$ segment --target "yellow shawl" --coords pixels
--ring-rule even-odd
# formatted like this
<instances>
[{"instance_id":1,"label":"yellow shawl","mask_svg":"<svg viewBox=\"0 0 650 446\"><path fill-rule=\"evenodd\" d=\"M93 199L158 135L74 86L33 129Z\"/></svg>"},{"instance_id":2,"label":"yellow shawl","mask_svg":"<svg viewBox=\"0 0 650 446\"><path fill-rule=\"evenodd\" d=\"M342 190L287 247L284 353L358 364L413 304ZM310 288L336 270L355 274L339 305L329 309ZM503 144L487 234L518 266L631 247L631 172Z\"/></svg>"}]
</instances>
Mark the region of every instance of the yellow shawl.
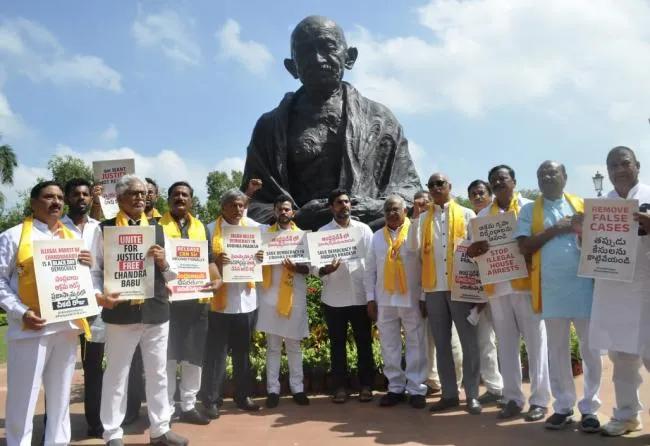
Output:
<instances>
[{"instance_id":1,"label":"yellow shawl","mask_svg":"<svg viewBox=\"0 0 650 446\"><path fill-rule=\"evenodd\" d=\"M384 238L388 247L384 264L384 287L385 291L391 294L395 293L396 291L400 294L406 294L408 289L406 273L402 259L400 249L407 237L410 226L410 219L407 217L398 232L397 238L393 241L387 225L383 229Z\"/></svg>"},{"instance_id":2,"label":"yellow shawl","mask_svg":"<svg viewBox=\"0 0 650 446\"><path fill-rule=\"evenodd\" d=\"M291 314L293 301L293 295L294 273L290 271L286 268L282 266L282 274L280 280L280 285L278 299L276 306L277 313L285 318L289 318ZM265 265L263 268L263 285L264 289L269 289L272 285L272 265ZM268 232L274 233L279 231L279 225L277 223L269 228ZM289 231L296 231L298 228L293 221L291 224Z\"/></svg>"}]
</instances>

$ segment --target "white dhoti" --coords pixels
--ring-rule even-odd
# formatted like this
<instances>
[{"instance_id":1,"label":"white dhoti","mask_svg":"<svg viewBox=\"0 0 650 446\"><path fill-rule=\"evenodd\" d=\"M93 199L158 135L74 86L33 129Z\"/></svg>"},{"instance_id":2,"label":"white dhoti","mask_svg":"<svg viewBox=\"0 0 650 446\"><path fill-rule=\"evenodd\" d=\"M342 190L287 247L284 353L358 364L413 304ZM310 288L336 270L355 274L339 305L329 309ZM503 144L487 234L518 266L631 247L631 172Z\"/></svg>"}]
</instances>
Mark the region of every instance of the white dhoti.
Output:
<instances>
[{"instance_id":1,"label":"white dhoti","mask_svg":"<svg viewBox=\"0 0 650 446\"><path fill-rule=\"evenodd\" d=\"M145 389L150 427L150 437L154 438L164 435L169 429L170 413L167 385L167 344L169 328L169 321L161 324L144 324L140 323L121 325L107 323L105 351L107 364L103 379L102 397L100 415L104 429L104 441L122 438L123 434L121 427L126 411L126 392L130 365L136 346L140 344L145 374Z\"/></svg>"},{"instance_id":2,"label":"white dhoti","mask_svg":"<svg viewBox=\"0 0 650 446\"><path fill-rule=\"evenodd\" d=\"M384 366L384 374L388 380L388 392L402 393L406 390L412 395L426 395L426 390L427 366L425 325L419 307L400 307L379 305L377 323ZM405 335L406 369L402 370L402 341L401 330L403 326Z\"/></svg>"},{"instance_id":3,"label":"white dhoti","mask_svg":"<svg viewBox=\"0 0 650 446\"><path fill-rule=\"evenodd\" d=\"M301 343L300 339L292 339L269 333L266 333L267 350L266 355L267 393L273 393L280 394L280 384L279 380L281 357L282 343L284 339L288 362L290 387L292 394L300 393L304 391L303 376L303 369Z\"/></svg>"},{"instance_id":4,"label":"white dhoti","mask_svg":"<svg viewBox=\"0 0 650 446\"><path fill-rule=\"evenodd\" d=\"M33 418L41 384L44 388L46 399L46 411L48 418L45 431L44 446L70 444L71 437L69 407L72 378L75 366L78 332L74 330L66 330L42 336L8 340L6 417L5 424L7 446L32 446L32 436Z\"/></svg>"},{"instance_id":5,"label":"white dhoti","mask_svg":"<svg viewBox=\"0 0 650 446\"><path fill-rule=\"evenodd\" d=\"M613 379L615 390L616 402L616 406L613 411L613 415L615 419L623 421L631 420L638 416L639 412L643 407L639 397L639 389L642 382L642 378L640 372L641 364L645 366L646 370L650 371L650 358L642 358L637 355L622 352L610 351L608 356L613 363Z\"/></svg>"},{"instance_id":6,"label":"white dhoti","mask_svg":"<svg viewBox=\"0 0 650 446\"><path fill-rule=\"evenodd\" d=\"M527 350L531 391L529 404L544 407L548 406L550 398L550 389L546 330L541 318L533 312L530 295L521 293L513 293L490 298L489 303L491 309L498 345L497 349L503 380L503 396L505 401L515 401L520 407L524 406L526 400L522 390L522 375L520 355L520 337L523 336Z\"/></svg>"},{"instance_id":7,"label":"white dhoti","mask_svg":"<svg viewBox=\"0 0 650 446\"><path fill-rule=\"evenodd\" d=\"M496 347L494 327L490 307L488 304L481 312L478 327L478 341L480 356L480 373L484 384L489 392L496 395L501 395L503 390L503 380L499 370L498 356Z\"/></svg>"},{"instance_id":8,"label":"white dhoti","mask_svg":"<svg viewBox=\"0 0 650 446\"><path fill-rule=\"evenodd\" d=\"M602 363L600 351L591 347L589 343L588 333L589 329L589 319L584 319L553 318L544 320L548 339L549 366L550 382L552 394L555 399L553 407L555 413L566 414L571 411L576 403L577 397L573 378L569 346L571 321L574 326L580 342L580 352L582 360L584 375L584 384L583 397L578 403L578 409L582 415L596 414L601 404L598 394L600 386L602 371Z\"/></svg>"},{"instance_id":9,"label":"white dhoti","mask_svg":"<svg viewBox=\"0 0 650 446\"><path fill-rule=\"evenodd\" d=\"M182 411L186 412L191 410L195 407L197 394L200 389L202 368L187 361L180 361L172 360L167 362L167 378L168 382L167 387L169 403L171 412L173 413L175 404L174 397L176 391L177 379L177 368L180 368L180 381L179 386L180 406Z\"/></svg>"},{"instance_id":10,"label":"white dhoti","mask_svg":"<svg viewBox=\"0 0 650 446\"><path fill-rule=\"evenodd\" d=\"M441 385L437 369L436 350L430 326L427 322L425 325L425 342L427 381L432 384L437 388L441 388ZM462 348L456 327L452 323L451 344L453 358L458 386L460 390L463 376L462 368L463 360L463 353Z\"/></svg>"}]
</instances>

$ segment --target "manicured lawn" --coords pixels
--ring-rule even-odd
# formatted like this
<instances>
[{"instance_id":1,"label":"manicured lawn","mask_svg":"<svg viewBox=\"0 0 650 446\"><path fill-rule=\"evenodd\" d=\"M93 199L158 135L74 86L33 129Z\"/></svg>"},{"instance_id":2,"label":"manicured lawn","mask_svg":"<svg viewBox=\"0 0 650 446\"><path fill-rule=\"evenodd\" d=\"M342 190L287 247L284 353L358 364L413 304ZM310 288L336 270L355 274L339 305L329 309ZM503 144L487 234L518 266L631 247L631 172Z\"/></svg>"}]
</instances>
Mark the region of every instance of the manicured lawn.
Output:
<instances>
[{"instance_id":1,"label":"manicured lawn","mask_svg":"<svg viewBox=\"0 0 650 446\"><path fill-rule=\"evenodd\" d=\"M2 364L6 363L7 351L7 347L5 337L8 327L7 325L3 326L0 326L0 364Z\"/></svg>"}]
</instances>

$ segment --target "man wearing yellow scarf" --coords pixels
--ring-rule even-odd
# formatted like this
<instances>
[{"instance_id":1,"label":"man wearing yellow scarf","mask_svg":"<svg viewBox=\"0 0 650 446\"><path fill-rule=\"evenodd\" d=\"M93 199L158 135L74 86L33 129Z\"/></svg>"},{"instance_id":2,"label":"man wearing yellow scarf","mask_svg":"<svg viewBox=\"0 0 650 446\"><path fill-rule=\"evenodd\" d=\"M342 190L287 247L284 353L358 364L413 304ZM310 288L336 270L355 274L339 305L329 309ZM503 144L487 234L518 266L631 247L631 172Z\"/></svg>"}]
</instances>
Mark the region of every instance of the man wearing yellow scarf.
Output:
<instances>
[{"instance_id":1,"label":"man wearing yellow scarf","mask_svg":"<svg viewBox=\"0 0 650 446\"><path fill-rule=\"evenodd\" d=\"M261 408L251 400L250 378L251 372L249 354L257 312L257 296L255 283L224 283L213 297L208 317L208 331L201 392L207 416L214 419L220 416L217 403L221 400L222 388L226 375L226 361L229 349L231 352L235 390L235 402L240 409L248 411L256 411ZM259 223L244 216L248 197L239 189L230 189L221 196L221 215L207 226L211 241L215 261L220 272L229 259L223 251L222 229L228 226L259 226ZM258 261L262 260L261 250L258 254Z\"/></svg>"},{"instance_id":2,"label":"man wearing yellow scarf","mask_svg":"<svg viewBox=\"0 0 650 446\"><path fill-rule=\"evenodd\" d=\"M380 406L387 407L393 406L406 399L405 390L410 394L410 406L420 409L426 407L426 357L425 324L423 316L426 312L421 290L417 254L414 250L408 250L407 237L411 221L406 216L406 204L401 196L393 195L386 198L384 205L385 226L374 233L365 261L366 267L364 279L369 316L377 323L384 367L383 371L388 381L388 392L380 399ZM406 369L402 370L402 328L404 329L406 344Z\"/></svg>"},{"instance_id":3,"label":"man wearing yellow scarf","mask_svg":"<svg viewBox=\"0 0 650 446\"><path fill-rule=\"evenodd\" d=\"M35 185L30 194L31 217L26 218L24 222L0 234L0 306L6 311L9 328L6 335L8 348L6 417L5 422L7 445L31 445L33 415L41 384L45 390L48 421L46 426L44 440L45 444L69 444L71 437L69 410L70 393L76 357L76 349L79 327L73 321L48 323L40 317L38 297L33 261L32 241L77 237L60 222L64 203L63 192L56 182L46 181ZM80 252L79 261L87 265L91 265L91 253L85 250Z\"/></svg>"},{"instance_id":4,"label":"man wearing yellow scarf","mask_svg":"<svg viewBox=\"0 0 650 446\"><path fill-rule=\"evenodd\" d=\"M180 368L180 379L179 394L181 400L179 410L175 411L181 422L199 425L207 425L211 420L196 409L196 397L201 385L202 366L208 327L208 317L209 303L207 299L171 302L170 307L170 323L167 361L168 395L171 408L175 407L174 395L176 390L177 369ZM206 227L196 218L191 213L193 201L193 189L188 182L181 181L170 185L168 192L169 212L165 213L159 221L168 239L177 238L196 240L208 242L208 252L211 252L211 241ZM209 266L211 277L215 279L205 284L203 291L216 291L221 284L220 276L211 254Z\"/></svg>"},{"instance_id":5,"label":"man wearing yellow scarf","mask_svg":"<svg viewBox=\"0 0 650 446\"><path fill-rule=\"evenodd\" d=\"M349 399L345 385L348 373L347 354L347 340L348 326L351 325L357 351L357 364L358 376L361 386L359 401L368 402L373 399L372 388L375 370L375 366L372 354L372 323L368 315L366 295L364 287L365 258L342 261L336 259L330 264L314 269L314 274L318 274L323 282L321 297L323 312L328 329L330 344L330 359L335 389L332 401L339 404L344 403ZM373 232L368 225L351 218L352 204L347 191L343 189L335 189L328 195L328 204L333 220L318 231L325 231L353 227L361 228L363 235L362 251L364 255L370 244Z\"/></svg>"},{"instance_id":6,"label":"man wearing yellow scarf","mask_svg":"<svg viewBox=\"0 0 650 446\"><path fill-rule=\"evenodd\" d=\"M145 178L147 189L147 195L145 201L145 212L146 216L149 220L153 219L159 221L162 216L159 211L154 207L159 197L159 190L158 185L152 178L147 177Z\"/></svg>"},{"instance_id":7,"label":"man wearing yellow scarf","mask_svg":"<svg viewBox=\"0 0 650 446\"><path fill-rule=\"evenodd\" d=\"M543 317L547 334L551 391L555 400L553 404L554 413L546 420L545 427L554 430L562 429L573 421L573 409L576 403L576 393L573 379L569 346L570 340L570 327L573 323L580 340L584 374L584 398L577 403L582 416L580 427L583 432L598 432L600 428L597 412L600 406L598 392L600 385L602 368L600 352L589 345L588 333L593 295L593 279L577 277L580 254L577 233L581 229L579 224L584 208L582 199L564 192L567 176L564 165L554 161L545 161L538 167L537 176L541 194L534 202L523 206L519 214L517 232L513 235L518 239L521 252L533 257L531 274L533 299L533 309Z\"/></svg>"},{"instance_id":8,"label":"man wearing yellow scarf","mask_svg":"<svg viewBox=\"0 0 650 446\"><path fill-rule=\"evenodd\" d=\"M531 385L531 394L529 400L529 410L525 417L525 421L536 421L544 418L550 398L550 391L547 352L546 330L540 317L532 311L530 281L527 278L498 283L486 288L489 298L489 303L497 339L497 351L503 379L503 400L506 404L496 416L502 419L511 418L521 414L526 400L521 388L522 380L520 354L520 336L524 338L527 350ZM491 205L483 209L477 216L481 217L512 211L517 217L522 206L531 202L515 192L516 181L514 169L506 165L498 165L489 170L488 179L495 196ZM476 242L470 246L470 255L475 256L487 252L487 242Z\"/></svg>"},{"instance_id":9,"label":"man wearing yellow scarf","mask_svg":"<svg viewBox=\"0 0 650 446\"><path fill-rule=\"evenodd\" d=\"M452 352L452 322L456 327L463 350L463 380L466 396L467 411L471 414L479 414L482 409L478 401L479 381L479 355L477 333L477 327L469 323L467 319L473 306L471 303L451 301L451 289L453 257L456 243L466 238L468 221L475 216L474 212L457 204L451 197L452 184L444 173L435 173L428 179L428 188L434 202L422 216L418 208L414 208L413 219L409 233L409 247L417 252L421 267L421 282L426 301L428 319L435 343L437 363L442 389L442 398L430 407L431 412L436 412L459 406L459 394Z\"/></svg>"},{"instance_id":10,"label":"man wearing yellow scarf","mask_svg":"<svg viewBox=\"0 0 650 446\"><path fill-rule=\"evenodd\" d=\"M170 430L171 410L169 404L167 388L167 349L169 330L169 304L166 283L177 276L167 259L163 228L153 219L147 219L144 210L147 191L145 181L134 175L124 175L116 184L117 201L120 209L116 217L102 222L98 234L93 243L94 266L93 271L93 280L99 302L109 299L102 313L106 328L105 352L107 365L104 373L100 414L104 429L103 440L110 446L121 446L123 434L121 426L125 416L125 392L129 368L137 345L140 345L145 373L147 406L150 423L150 438L153 445L186 446L188 440ZM108 294L104 292L103 279L104 260L103 229L108 226L155 226L155 243L149 249L146 255L152 257L155 265L154 294L140 303L132 301L114 302L119 297L119 293Z\"/></svg>"},{"instance_id":11,"label":"man wearing yellow scarf","mask_svg":"<svg viewBox=\"0 0 650 446\"><path fill-rule=\"evenodd\" d=\"M266 333L266 359L267 396L266 405L269 409L275 407L279 404L280 384L279 379L282 344L284 340L288 361L290 388L294 401L300 405L308 405L309 401L304 391L301 340L309 335L309 330L307 312L305 275L309 273L309 266L305 264L297 264L285 258L283 265L264 265L264 282L260 290L257 330ZM294 210L291 198L281 194L274 202L274 211L276 223L268 228L269 233L289 234L299 228L293 223Z\"/></svg>"}]
</instances>

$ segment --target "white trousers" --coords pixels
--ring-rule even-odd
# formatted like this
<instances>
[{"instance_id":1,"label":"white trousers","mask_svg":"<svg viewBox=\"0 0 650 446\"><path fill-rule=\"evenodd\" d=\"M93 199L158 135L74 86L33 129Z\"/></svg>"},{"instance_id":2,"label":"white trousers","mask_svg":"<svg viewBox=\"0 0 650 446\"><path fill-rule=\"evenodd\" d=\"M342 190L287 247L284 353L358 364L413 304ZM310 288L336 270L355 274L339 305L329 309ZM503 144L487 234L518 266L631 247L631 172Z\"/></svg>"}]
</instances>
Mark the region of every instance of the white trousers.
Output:
<instances>
[{"instance_id":1,"label":"white trousers","mask_svg":"<svg viewBox=\"0 0 650 446\"><path fill-rule=\"evenodd\" d=\"M437 369L436 350L435 345L431 331L430 324L426 322L425 327L426 336L425 337L426 343L425 341L426 358L427 382L437 388L441 388L441 385ZM463 352L458 333L454 324L452 324L452 331L451 342L452 352L458 387L461 388L463 374L462 370L463 358Z\"/></svg>"},{"instance_id":2,"label":"white trousers","mask_svg":"<svg viewBox=\"0 0 650 446\"><path fill-rule=\"evenodd\" d=\"M44 446L70 444L71 436L69 406L72 378L75 366L78 333L73 330L66 330L47 335L23 339L8 340L6 416L5 421L6 442L8 446L31 446L32 438L33 419L41 384L44 388L46 404L47 421L45 433Z\"/></svg>"},{"instance_id":3,"label":"white trousers","mask_svg":"<svg viewBox=\"0 0 650 446\"><path fill-rule=\"evenodd\" d=\"M548 362L547 340L545 326L539 315L533 313L530 295L516 293L490 298L489 303L491 310L498 344L497 349L504 384L503 393L504 401L514 401L522 408L525 404L525 397L522 391L522 375L520 355L520 337L523 336L527 351L531 386L531 393L528 404L547 407L550 400L550 388Z\"/></svg>"},{"instance_id":4,"label":"white trousers","mask_svg":"<svg viewBox=\"0 0 650 446\"><path fill-rule=\"evenodd\" d=\"M302 355L301 344L300 340L285 338L274 334L266 333L266 340L267 344L266 357L267 393L273 393L280 394L281 386L279 380L281 359L282 345L283 339L286 348L289 371L290 391L294 394L304 392Z\"/></svg>"},{"instance_id":5,"label":"white trousers","mask_svg":"<svg viewBox=\"0 0 650 446\"><path fill-rule=\"evenodd\" d=\"M426 355L425 326L419 307L411 308L379 305L377 324L382 355L384 365L383 370L384 374L388 380L388 392L402 393L406 390L412 395L426 395L427 359ZM406 361L406 370L402 370L402 328L404 329Z\"/></svg>"},{"instance_id":6,"label":"white trousers","mask_svg":"<svg viewBox=\"0 0 650 446\"><path fill-rule=\"evenodd\" d=\"M100 417L105 430L103 438L105 442L123 437L123 432L120 426L124 419L126 410L126 393L130 366L136 346L140 344L145 375L145 389L150 427L150 437L155 438L169 432L170 412L167 388L167 352L169 321L161 324L130 324L122 325L106 323L106 340L105 344L106 366L103 378L102 395Z\"/></svg>"},{"instance_id":7,"label":"white trousers","mask_svg":"<svg viewBox=\"0 0 650 446\"><path fill-rule=\"evenodd\" d=\"M495 339L496 340L490 307L488 304L481 312L478 327L478 341L480 357L480 372L483 382L490 393L497 395L501 395L503 390L503 380L499 370L498 357Z\"/></svg>"},{"instance_id":8,"label":"white trousers","mask_svg":"<svg viewBox=\"0 0 650 446\"><path fill-rule=\"evenodd\" d=\"M589 344L589 319L550 318L545 320L548 344L550 384L553 397L555 398L553 405L554 413L567 414L573 409L577 399L571 365L570 342L570 326L572 321L580 342L580 352L582 359L584 378L583 398L578 402L578 409L582 415L596 414L601 404L598 394L600 387L602 371L602 363L600 351L592 349Z\"/></svg>"},{"instance_id":9,"label":"white trousers","mask_svg":"<svg viewBox=\"0 0 650 446\"><path fill-rule=\"evenodd\" d=\"M621 352L609 351L609 357L613 364L613 379L615 391L616 402L616 406L613 411L614 418L624 421L632 419L638 416L639 412L643 407L639 398L639 389L642 382L642 378L640 374L640 370L642 363L649 372L650 370L650 358L642 358L637 355Z\"/></svg>"},{"instance_id":10,"label":"white trousers","mask_svg":"<svg viewBox=\"0 0 650 446\"><path fill-rule=\"evenodd\" d=\"M186 361L180 361L180 382L179 386L180 398L180 406L182 411L186 412L191 410L195 407L197 394L200 389L202 368ZM177 360L167 361L167 372L168 386L167 386L170 409L173 414L175 405L174 396L176 389L176 377L178 362Z\"/></svg>"}]
</instances>

